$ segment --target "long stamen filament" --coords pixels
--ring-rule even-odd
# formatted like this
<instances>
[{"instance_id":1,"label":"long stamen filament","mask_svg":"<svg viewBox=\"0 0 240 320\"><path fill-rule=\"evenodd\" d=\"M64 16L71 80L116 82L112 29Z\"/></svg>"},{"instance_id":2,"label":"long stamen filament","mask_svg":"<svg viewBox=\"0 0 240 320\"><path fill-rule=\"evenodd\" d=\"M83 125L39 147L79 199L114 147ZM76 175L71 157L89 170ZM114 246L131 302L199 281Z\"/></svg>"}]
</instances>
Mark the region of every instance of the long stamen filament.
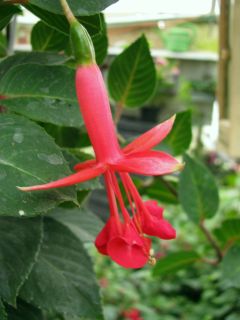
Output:
<instances>
[{"instance_id":1,"label":"long stamen filament","mask_svg":"<svg viewBox=\"0 0 240 320\"><path fill-rule=\"evenodd\" d=\"M120 233L121 229L121 226L118 211L118 209L115 196L112 188L111 187L111 176L110 172L106 171L105 176L104 174L106 187L107 193L107 194L109 201L110 211L110 215L114 217L117 223L117 226Z\"/></svg>"},{"instance_id":2,"label":"long stamen filament","mask_svg":"<svg viewBox=\"0 0 240 320\"><path fill-rule=\"evenodd\" d=\"M142 211L147 215L149 216L149 213L145 206L141 197L140 196L136 187L132 181L128 173L123 173L124 176L129 187L133 194L133 196L140 212L141 213Z\"/></svg>"},{"instance_id":3,"label":"long stamen filament","mask_svg":"<svg viewBox=\"0 0 240 320\"><path fill-rule=\"evenodd\" d=\"M119 174L122 181L125 192L128 199L128 201L130 205L131 210L133 215L135 215L135 211L136 213L134 206L133 207L134 199L132 197L131 193L129 191L126 183L124 177L120 172Z\"/></svg>"},{"instance_id":4,"label":"long stamen filament","mask_svg":"<svg viewBox=\"0 0 240 320\"><path fill-rule=\"evenodd\" d=\"M112 176L112 181L114 188L115 193L117 197L125 222L129 222L130 221L130 217L125 207L125 206L120 189L118 183L117 179L114 173L112 171L111 178Z\"/></svg>"},{"instance_id":5,"label":"long stamen filament","mask_svg":"<svg viewBox=\"0 0 240 320\"><path fill-rule=\"evenodd\" d=\"M139 215L141 215L141 210L144 205L142 202L141 198L136 190L135 186L131 179L129 175L125 173L120 173L121 178L123 182L126 193L128 194L130 199L133 198L133 201L136 207L136 212L134 209L133 217L135 224L138 230L142 235L143 233L141 224L141 220ZM141 206L139 206L139 199L140 201ZM133 187L134 185L134 189Z\"/></svg>"}]
</instances>

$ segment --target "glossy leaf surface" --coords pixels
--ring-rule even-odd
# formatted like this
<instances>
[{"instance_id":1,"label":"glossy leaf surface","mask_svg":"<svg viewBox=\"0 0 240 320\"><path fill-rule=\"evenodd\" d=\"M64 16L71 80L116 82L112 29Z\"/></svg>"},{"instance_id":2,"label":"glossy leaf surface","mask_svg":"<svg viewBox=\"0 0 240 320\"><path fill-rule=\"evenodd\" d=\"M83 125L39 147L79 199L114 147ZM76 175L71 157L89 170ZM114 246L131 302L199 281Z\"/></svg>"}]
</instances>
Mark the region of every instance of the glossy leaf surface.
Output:
<instances>
[{"instance_id":1,"label":"glossy leaf surface","mask_svg":"<svg viewBox=\"0 0 240 320\"><path fill-rule=\"evenodd\" d=\"M62 224L69 228L72 232L76 236L83 242L93 242L103 226L103 222L94 214L87 208L82 207L79 209L69 209L57 208L50 212L50 216Z\"/></svg>"},{"instance_id":2,"label":"glossy leaf surface","mask_svg":"<svg viewBox=\"0 0 240 320\"><path fill-rule=\"evenodd\" d=\"M28 276L37 258L40 247L42 235L42 222L40 218L31 219L21 218L1 217L0 220L0 279L1 284L0 287L0 297L9 303L13 305L15 304L17 294L20 288Z\"/></svg>"},{"instance_id":3,"label":"glossy leaf surface","mask_svg":"<svg viewBox=\"0 0 240 320\"><path fill-rule=\"evenodd\" d=\"M184 158L185 162L185 166L184 170L180 173L179 190L179 199L182 206L185 211L191 220L198 224L202 219L208 219L214 216L218 209L219 202L219 198L217 186L215 181L210 171L201 163L187 155Z\"/></svg>"},{"instance_id":4,"label":"glossy leaf surface","mask_svg":"<svg viewBox=\"0 0 240 320\"><path fill-rule=\"evenodd\" d=\"M3 103L8 109L22 115L34 120L51 123L64 126L75 127L81 127L83 124L75 94L75 81L74 83L75 71L64 66L51 66L32 64L23 64L10 69L0 81L0 92L7 97Z\"/></svg>"},{"instance_id":5,"label":"glossy leaf surface","mask_svg":"<svg viewBox=\"0 0 240 320\"><path fill-rule=\"evenodd\" d=\"M60 313L85 317L92 319L102 319L99 293L92 267L90 259L78 238L64 226L58 222L48 218L44 220L44 236L42 245L38 260L22 290L19 295L27 301L43 309Z\"/></svg>"},{"instance_id":6,"label":"glossy leaf surface","mask_svg":"<svg viewBox=\"0 0 240 320\"><path fill-rule=\"evenodd\" d=\"M70 174L68 166L59 148L40 126L22 117L14 115L6 115L2 114L0 117L0 135L3 139L0 139L0 150L5 150L0 152L0 195L1 199L0 206L0 215L35 215L39 213L45 212L53 208L59 203L65 201L76 201L76 195L74 187L55 190L48 192L36 192L28 193L18 190L15 186L27 186L39 183L45 183Z\"/></svg>"}]
</instances>

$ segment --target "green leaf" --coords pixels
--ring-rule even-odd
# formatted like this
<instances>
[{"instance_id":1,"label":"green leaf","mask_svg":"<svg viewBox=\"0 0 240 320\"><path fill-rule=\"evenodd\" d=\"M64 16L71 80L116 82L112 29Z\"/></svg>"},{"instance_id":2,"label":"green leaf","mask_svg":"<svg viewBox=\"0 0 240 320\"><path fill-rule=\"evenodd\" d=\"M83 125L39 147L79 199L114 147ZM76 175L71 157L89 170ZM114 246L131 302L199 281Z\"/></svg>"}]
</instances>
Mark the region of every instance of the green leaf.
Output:
<instances>
[{"instance_id":1,"label":"green leaf","mask_svg":"<svg viewBox=\"0 0 240 320\"><path fill-rule=\"evenodd\" d=\"M7 43L6 38L0 31L0 57L4 57L7 53Z\"/></svg>"},{"instance_id":2,"label":"green leaf","mask_svg":"<svg viewBox=\"0 0 240 320\"><path fill-rule=\"evenodd\" d=\"M218 209L219 204L219 200L218 189L215 180L208 168L201 163L187 155L184 158L186 163L185 167L183 171L180 175L179 188L179 199L182 206L185 211L189 217L193 222L198 223L203 219L213 218Z\"/></svg>"},{"instance_id":3,"label":"green leaf","mask_svg":"<svg viewBox=\"0 0 240 320\"><path fill-rule=\"evenodd\" d=\"M153 269L153 276L160 276L164 275L173 274L182 269L192 264L201 258L199 256L196 252L192 251L179 251L181 252L172 253L164 257L159 260L158 261L156 265Z\"/></svg>"},{"instance_id":4,"label":"green leaf","mask_svg":"<svg viewBox=\"0 0 240 320\"><path fill-rule=\"evenodd\" d=\"M175 156L180 155L186 151L189 147L192 139L191 116L191 111L189 110L177 113L175 121L172 130L160 146L161 149L167 149L167 151Z\"/></svg>"},{"instance_id":5,"label":"green leaf","mask_svg":"<svg viewBox=\"0 0 240 320\"><path fill-rule=\"evenodd\" d=\"M103 222L94 214L87 208L82 207L79 209L69 209L57 208L50 212L50 216L56 220L70 229L75 236L79 238L83 242L93 242L100 231L103 227Z\"/></svg>"},{"instance_id":6,"label":"green leaf","mask_svg":"<svg viewBox=\"0 0 240 320\"><path fill-rule=\"evenodd\" d=\"M53 189L50 191L23 192L17 189L16 186L28 186L46 183L68 175L71 173L59 148L40 126L22 117L14 115L7 115L1 114L0 119L0 135L2 138L0 141L0 150L4 150L0 155L0 215L33 215L47 211L53 208L58 204L64 201L76 201L76 195L75 188L71 187L58 189Z\"/></svg>"},{"instance_id":7,"label":"green leaf","mask_svg":"<svg viewBox=\"0 0 240 320\"><path fill-rule=\"evenodd\" d=\"M68 0L68 3L75 16L88 15L98 13L103 10L110 5L118 1L119 0L98 0L94 1L78 0ZM61 14L63 13L63 11L59 0L29 0L28 3L35 5L43 9L54 13Z\"/></svg>"},{"instance_id":8,"label":"green leaf","mask_svg":"<svg viewBox=\"0 0 240 320\"><path fill-rule=\"evenodd\" d=\"M4 100L4 105L11 111L21 114L33 120L56 124L59 125L80 128L83 124L83 122L80 114L75 92L75 71L64 66L49 66L34 64L26 64L24 65L20 65L10 69L0 81L0 92L8 98Z\"/></svg>"},{"instance_id":9,"label":"green leaf","mask_svg":"<svg viewBox=\"0 0 240 320\"><path fill-rule=\"evenodd\" d=\"M28 53L22 52L24 53L18 53L14 55L10 56L6 58L0 62L0 79L12 68L19 65L28 63L32 63L48 65L55 65L62 64L67 61L68 58L62 55L58 55L54 53L36 52L32 52Z\"/></svg>"},{"instance_id":10,"label":"green leaf","mask_svg":"<svg viewBox=\"0 0 240 320\"><path fill-rule=\"evenodd\" d=\"M178 204L177 193L177 184L175 181L171 181L167 180L164 176L164 178L155 178L152 184L145 187L146 188L140 189L140 192L149 197L162 202L167 203L174 204Z\"/></svg>"},{"instance_id":11,"label":"green leaf","mask_svg":"<svg viewBox=\"0 0 240 320\"><path fill-rule=\"evenodd\" d=\"M51 219L44 218L44 236L42 245L38 260L33 269L28 279L21 290L20 295L26 301L43 309L66 314L86 317L92 319L102 319L99 292L93 271L91 262L82 245L81 241L77 238L63 225Z\"/></svg>"},{"instance_id":12,"label":"green leaf","mask_svg":"<svg viewBox=\"0 0 240 320\"><path fill-rule=\"evenodd\" d=\"M68 36L69 34L69 23L64 15L60 14L55 14L51 12L42 9L36 6L29 4L25 5L25 7L35 15L38 17L48 25L58 31L59 31ZM104 19L103 14L96 14L94 15L80 17L82 16L79 16L76 17L79 22L85 27L91 36L93 36L101 32L103 28L103 23Z\"/></svg>"},{"instance_id":13,"label":"green leaf","mask_svg":"<svg viewBox=\"0 0 240 320\"><path fill-rule=\"evenodd\" d=\"M75 71L64 66L48 66L36 64L23 64L25 65L20 65L13 68L1 79L0 83L0 87L1 93L12 98L23 97L21 96L35 98L33 97L64 99L68 101L75 101L76 99L74 80L75 78Z\"/></svg>"},{"instance_id":14,"label":"green leaf","mask_svg":"<svg viewBox=\"0 0 240 320\"><path fill-rule=\"evenodd\" d=\"M0 259L0 297L7 302L13 305L15 305L17 295L20 288L28 276L36 260L40 247L42 235L42 223L41 218L32 219L7 217L0 217L0 250L1 254Z\"/></svg>"},{"instance_id":15,"label":"green leaf","mask_svg":"<svg viewBox=\"0 0 240 320\"><path fill-rule=\"evenodd\" d=\"M11 19L15 14L21 13L21 9L20 11L19 7L11 5L6 5L2 4L0 8L0 30L7 26Z\"/></svg>"},{"instance_id":16,"label":"green leaf","mask_svg":"<svg viewBox=\"0 0 240 320\"><path fill-rule=\"evenodd\" d=\"M4 305L3 304L0 298L0 319L3 320L7 320L7 316Z\"/></svg>"},{"instance_id":17,"label":"green leaf","mask_svg":"<svg viewBox=\"0 0 240 320\"><path fill-rule=\"evenodd\" d=\"M33 27L31 35L31 43L33 50L40 51L54 51L58 52L64 50L67 46L69 42L69 38L65 35L54 29L50 27L40 20L37 24Z\"/></svg>"},{"instance_id":18,"label":"green leaf","mask_svg":"<svg viewBox=\"0 0 240 320\"><path fill-rule=\"evenodd\" d=\"M233 246L227 253L224 257L222 262L221 263L221 268L222 272L223 280L227 285L239 288L240 286L240 244Z\"/></svg>"},{"instance_id":19,"label":"green leaf","mask_svg":"<svg viewBox=\"0 0 240 320\"><path fill-rule=\"evenodd\" d=\"M29 304L24 301L19 299L17 302L17 308L14 308L8 305L6 308L8 315L8 319L11 320L44 320L41 310Z\"/></svg>"},{"instance_id":20,"label":"green leaf","mask_svg":"<svg viewBox=\"0 0 240 320\"><path fill-rule=\"evenodd\" d=\"M72 169L77 163L92 159L92 157L83 153L78 151L78 158L73 154L69 152L65 151L63 151L63 154L69 165ZM99 180L99 178L95 178L85 182L81 183L76 186L77 190L81 191L84 190L89 190L102 189L103 187ZM79 159L80 157L80 161Z\"/></svg>"},{"instance_id":21,"label":"green leaf","mask_svg":"<svg viewBox=\"0 0 240 320\"><path fill-rule=\"evenodd\" d=\"M95 51L96 59L98 65L104 64L103 63L107 55L108 47L108 43L107 28L106 24L103 13L102 15L100 15L101 28L101 32L100 32L97 34L93 35L92 39Z\"/></svg>"},{"instance_id":22,"label":"green leaf","mask_svg":"<svg viewBox=\"0 0 240 320\"><path fill-rule=\"evenodd\" d=\"M230 219L223 221L222 225L217 229L214 230L214 233L218 240L224 245L231 245L240 240L240 220L238 219Z\"/></svg>"},{"instance_id":23,"label":"green leaf","mask_svg":"<svg viewBox=\"0 0 240 320\"><path fill-rule=\"evenodd\" d=\"M69 127L76 128L82 127L83 123L77 102L68 102L61 99L41 98L27 98L23 97L21 98L14 98L6 99L1 103L10 111L22 115L32 120L49 123L59 126Z\"/></svg>"},{"instance_id":24,"label":"green leaf","mask_svg":"<svg viewBox=\"0 0 240 320\"><path fill-rule=\"evenodd\" d=\"M108 38L106 33L101 33L92 37L92 39L95 51L96 57L96 61L98 65L104 64L103 63L107 55L108 45Z\"/></svg>"},{"instance_id":25,"label":"green leaf","mask_svg":"<svg viewBox=\"0 0 240 320\"><path fill-rule=\"evenodd\" d=\"M111 97L115 100L115 102L127 107L137 107L141 106L150 98L154 91L156 83L156 73L154 63L150 53L149 47L145 36L142 36L132 44L119 55L115 58L110 67L108 75L108 86Z\"/></svg>"}]
</instances>

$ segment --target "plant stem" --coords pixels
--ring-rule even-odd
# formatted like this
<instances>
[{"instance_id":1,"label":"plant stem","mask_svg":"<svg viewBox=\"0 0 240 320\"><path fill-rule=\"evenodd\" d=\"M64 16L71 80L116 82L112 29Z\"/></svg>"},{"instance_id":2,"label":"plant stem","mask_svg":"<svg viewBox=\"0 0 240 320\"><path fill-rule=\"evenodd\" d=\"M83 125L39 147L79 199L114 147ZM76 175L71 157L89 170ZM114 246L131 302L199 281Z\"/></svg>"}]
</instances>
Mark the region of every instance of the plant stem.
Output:
<instances>
[{"instance_id":1,"label":"plant stem","mask_svg":"<svg viewBox=\"0 0 240 320\"><path fill-rule=\"evenodd\" d=\"M65 15L70 24L74 22L75 20L76 22L76 19L71 10L66 0L60 0L60 2L61 4Z\"/></svg>"},{"instance_id":2,"label":"plant stem","mask_svg":"<svg viewBox=\"0 0 240 320\"><path fill-rule=\"evenodd\" d=\"M223 254L220 247L219 246L215 240L210 232L206 228L204 224L204 223L203 219L199 224L199 226L202 231L213 248L215 250L217 258L217 263L219 263L221 262L223 258Z\"/></svg>"},{"instance_id":3,"label":"plant stem","mask_svg":"<svg viewBox=\"0 0 240 320\"><path fill-rule=\"evenodd\" d=\"M2 2L5 4L27 4L28 0L6 0Z\"/></svg>"},{"instance_id":4,"label":"plant stem","mask_svg":"<svg viewBox=\"0 0 240 320\"><path fill-rule=\"evenodd\" d=\"M119 121L121 117L123 110L123 105L121 103L117 103L115 108L116 108L115 116L114 117L114 122L116 126Z\"/></svg>"},{"instance_id":5,"label":"plant stem","mask_svg":"<svg viewBox=\"0 0 240 320\"><path fill-rule=\"evenodd\" d=\"M162 177L160 175L159 178L161 181L172 194L173 195L177 198L178 198L178 194L175 188L167 181Z\"/></svg>"}]
</instances>

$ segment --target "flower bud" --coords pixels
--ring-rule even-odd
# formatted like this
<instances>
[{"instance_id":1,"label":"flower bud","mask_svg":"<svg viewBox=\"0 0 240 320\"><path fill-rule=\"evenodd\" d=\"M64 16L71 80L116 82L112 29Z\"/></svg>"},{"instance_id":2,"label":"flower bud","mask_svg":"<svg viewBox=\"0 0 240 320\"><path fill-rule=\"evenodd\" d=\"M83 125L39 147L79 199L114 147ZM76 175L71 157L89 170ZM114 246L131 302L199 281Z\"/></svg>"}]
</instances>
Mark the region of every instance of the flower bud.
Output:
<instances>
[{"instance_id":1,"label":"flower bud","mask_svg":"<svg viewBox=\"0 0 240 320\"><path fill-rule=\"evenodd\" d=\"M85 28L76 20L74 20L70 25L70 38L72 49L78 65L89 65L95 63L95 53L93 44L90 36Z\"/></svg>"}]
</instances>

